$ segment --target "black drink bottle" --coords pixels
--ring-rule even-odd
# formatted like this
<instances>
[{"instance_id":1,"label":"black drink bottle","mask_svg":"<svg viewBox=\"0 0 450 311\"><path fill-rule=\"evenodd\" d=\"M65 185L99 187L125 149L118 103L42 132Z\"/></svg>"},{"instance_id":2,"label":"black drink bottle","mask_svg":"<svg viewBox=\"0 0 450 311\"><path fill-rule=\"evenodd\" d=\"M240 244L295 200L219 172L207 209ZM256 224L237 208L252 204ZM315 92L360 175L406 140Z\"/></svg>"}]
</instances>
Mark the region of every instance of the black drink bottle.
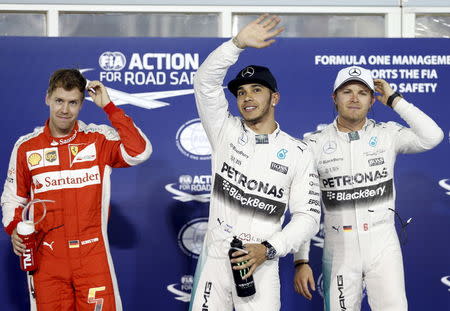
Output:
<instances>
[{"instance_id":1,"label":"black drink bottle","mask_svg":"<svg viewBox=\"0 0 450 311\"><path fill-rule=\"evenodd\" d=\"M251 276L244 280L243 281L242 277L249 272L249 268L240 270L236 270L232 269L233 276L236 288L237 294L240 297L247 297L252 295L256 292L254 283L253 276ZM235 237L230 244L229 257L232 260L232 254L239 249L243 249L243 242ZM239 263L231 263L231 267L242 265L247 261Z\"/></svg>"}]
</instances>

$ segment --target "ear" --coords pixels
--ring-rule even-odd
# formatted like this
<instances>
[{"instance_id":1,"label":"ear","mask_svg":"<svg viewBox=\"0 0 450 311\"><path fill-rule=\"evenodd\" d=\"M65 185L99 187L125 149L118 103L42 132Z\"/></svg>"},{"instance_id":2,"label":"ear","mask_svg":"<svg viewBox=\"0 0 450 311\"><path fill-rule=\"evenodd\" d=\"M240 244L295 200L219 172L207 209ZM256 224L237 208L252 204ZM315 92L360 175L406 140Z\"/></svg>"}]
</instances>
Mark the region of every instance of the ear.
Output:
<instances>
[{"instance_id":1,"label":"ear","mask_svg":"<svg viewBox=\"0 0 450 311\"><path fill-rule=\"evenodd\" d=\"M274 108L279 102L280 98L280 93L278 92L274 92L273 94L272 92L271 99L271 104Z\"/></svg>"},{"instance_id":2,"label":"ear","mask_svg":"<svg viewBox=\"0 0 450 311\"><path fill-rule=\"evenodd\" d=\"M333 93L332 96L331 96L335 107L336 111L338 111L338 107L336 103L336 93Z\"/></svg>"},{"instance_id":3,"label":"ear","mask_svg":"<svg viewBox=\"0 0 450 311\"><path fill-rule=\"evenodd\" d=\"M45 97L45 102L48 107L49 105L49 99L50 101L49 96L47 93Z\"/></svg>"},{"instance_id":4,"label":"ear","mask_svg":"<svg viewBox=\"0 0 450 311\"><path fill-rule=\"evenodd\" d=\"M370 108L372 107L376 100L376 98L374 94L372 97Z\"/></svg>"}]
</instances>

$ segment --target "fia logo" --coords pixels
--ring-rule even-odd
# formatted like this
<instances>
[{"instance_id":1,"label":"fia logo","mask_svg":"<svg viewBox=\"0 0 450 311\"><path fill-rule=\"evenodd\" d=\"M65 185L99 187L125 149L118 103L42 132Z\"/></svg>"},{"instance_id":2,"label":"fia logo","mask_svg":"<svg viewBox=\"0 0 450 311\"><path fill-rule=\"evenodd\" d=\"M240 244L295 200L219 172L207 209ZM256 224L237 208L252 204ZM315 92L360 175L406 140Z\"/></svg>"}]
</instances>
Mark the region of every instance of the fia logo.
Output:
<instances>
[{"instance_id":1,"label":"fia logo","mask_svg":"<svg viewBox=\"0 0 450 311\"><path fill-rule=\"evenodd\" d=\"M286 158L286 155L288 151L285 149L280 149L277 154L278 159L281 159L282 160Z\"/></svg>"},{"instance_id":2,"label":"fia logo","mask_svg":"<svg viewBox=\"0 0 450 311\"><path fill-rule=\"evenodd\" d=\"M126 59L123 53L119 52L115 52L107 51L103 53L102 53L99 58L99 64L102 69L108 71L112 70L117 71L121 70L125 67L126 63Z\"/></svg>"},{"instance_id":3,"label":"fia logo","mask_svg":"<svg viewBox=\"0 0 450 311\"><path fill-rule=\"evenodd\" d=\"M378 146L377 145L377 138L376 136L372 136L369 141L369 146L374 147Z\"/></svg>"}]
</instances>

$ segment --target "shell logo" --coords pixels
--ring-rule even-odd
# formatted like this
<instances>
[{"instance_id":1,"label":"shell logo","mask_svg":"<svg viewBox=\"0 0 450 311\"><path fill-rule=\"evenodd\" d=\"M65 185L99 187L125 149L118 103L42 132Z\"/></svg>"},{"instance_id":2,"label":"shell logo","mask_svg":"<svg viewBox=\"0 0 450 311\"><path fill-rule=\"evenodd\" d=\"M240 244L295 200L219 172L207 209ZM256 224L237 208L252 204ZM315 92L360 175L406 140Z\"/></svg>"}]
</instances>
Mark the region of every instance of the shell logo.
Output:
<instances>
[{"instance_id":1,"label":"shell logo","mask_svg":"<svg viewBox=\"0 0 450 311\"><path fill-rule=\"evenodd\" d=\"M36 153L32 153L28 158L28 163L32 166L38 165L42 159L42 156L40 154Z\"/></svg>"}]
</instances>

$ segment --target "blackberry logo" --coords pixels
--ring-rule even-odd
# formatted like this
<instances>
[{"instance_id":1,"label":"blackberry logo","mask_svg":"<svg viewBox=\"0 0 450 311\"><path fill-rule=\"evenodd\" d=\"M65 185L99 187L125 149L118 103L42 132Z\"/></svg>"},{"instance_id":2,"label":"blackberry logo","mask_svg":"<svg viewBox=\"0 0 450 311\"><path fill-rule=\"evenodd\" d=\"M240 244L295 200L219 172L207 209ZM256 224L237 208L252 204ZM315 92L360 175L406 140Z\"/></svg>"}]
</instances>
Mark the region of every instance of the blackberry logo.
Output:
<instances>
[{"instance_id":1,"label":"blackberry logo","mask_svg":"<svg viewBox=\"0 0 450 311\"><path fill-rule=\"evenodd\" d=\"M336 199L336 193L334 192L329 191L327 192L326 193L327 197L329 200L333 200Z\"/></svg>"},{"instance_id":2,"label":"blackberry logo","mask_svg":"<svg viewBox=\"0 0 450 311\"><path fill-rule=\"evenodd\" d=\"M230 184L229 182L224 180L223 183L223 190L228 191L230 190Z\"/></svg>"}]
</instances>

